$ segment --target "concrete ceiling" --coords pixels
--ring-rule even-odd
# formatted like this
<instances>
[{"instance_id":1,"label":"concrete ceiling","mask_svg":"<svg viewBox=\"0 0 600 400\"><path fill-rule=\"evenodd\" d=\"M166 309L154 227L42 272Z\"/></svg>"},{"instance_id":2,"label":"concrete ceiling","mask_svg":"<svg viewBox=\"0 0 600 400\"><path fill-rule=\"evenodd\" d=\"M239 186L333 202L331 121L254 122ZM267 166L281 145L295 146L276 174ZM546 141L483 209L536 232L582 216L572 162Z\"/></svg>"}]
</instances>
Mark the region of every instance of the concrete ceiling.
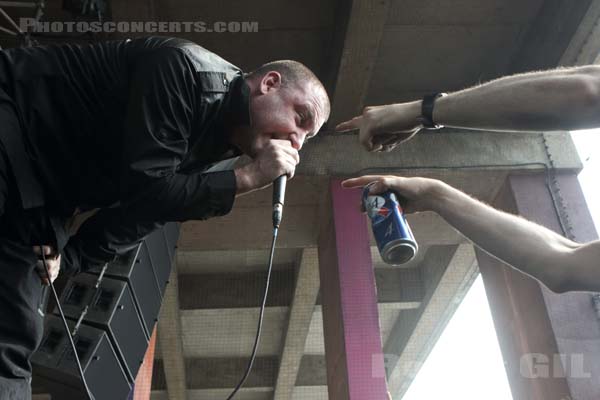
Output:
<instances>
[{"instance_id":1,"label":"concrete ceiling","mask_svg":"<svg viewBox=\"0 0 600 400\"><path fill-rule=\"evenodd\" d=\"M242 34L226 33L176 34L189 38L247 70L274 59L291 58L305 63L324 80L332 97L335 121L354 115L365 105L414 99L432 91L451 91L528 67L555 66L577 28L592 0L581 0L571 7L553 0L396 0L360 1L282 0L200 2L191 0L115 0L111 2L112 20L209 21L259 21L259 32ZM324 133L304 148L299 174L289 185L285 214L275 259L275 269L260 349L254 370L237 399L327 399L326 374L316 255L321 209L330 179L370 172L396 172L440 178L487 202L493 200L509 172L541 170L553 148L558 169L576 169L580 166L568 136L556 136L550 143L543 134L519 135L458 132L423 134L396 152L382 156L367 155L358 146L355 136L335 136ZM254 336L270 238L270 189L239 198L231 214L222 218L184 224L177 257L177 269L163 307L153 382L153 399L225 399L242 375ZM387 371L394 394L402 395L477 273L472 247L438 216L424 212L409 219L421 248L418 259L401 269L384 265L374 247L372 252L378 286L380 324L385 353L398 356ZM48 18L65 19L58 0L48 0ZM9 47L14 41L3 39L2 44ZM533 51L542 43L545 53ZM44 42L64 39L39 39Z\"/></svg>"}]
</instances>

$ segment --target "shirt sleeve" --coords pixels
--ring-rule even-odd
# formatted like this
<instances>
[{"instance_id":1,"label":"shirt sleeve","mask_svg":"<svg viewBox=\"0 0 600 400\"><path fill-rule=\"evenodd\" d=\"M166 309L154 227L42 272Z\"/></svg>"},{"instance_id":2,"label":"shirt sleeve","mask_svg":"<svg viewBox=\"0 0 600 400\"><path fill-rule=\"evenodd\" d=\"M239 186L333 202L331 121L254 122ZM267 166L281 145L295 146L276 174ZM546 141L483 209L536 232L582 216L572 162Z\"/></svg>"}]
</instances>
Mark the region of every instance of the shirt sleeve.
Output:
<instances>
[{"instance_id":1,"label":"shirt sleeve","mask_svg":"<svg viewBox=\"0 0 600 400\"><path fill-rule=\"evenodd\" d=\"M111 261L120 253L130 248L159 226L155 221L184 221L192 219L203 219L227 214L232 208L236 191L235 175L233 171L224 171L202 174L185 174L177 172L177 168L188 151L189 139L197 108L196 83L190 62L179 48L166 47L153 50L134 67L131 79L130 97L124 131L120 185L121 201L118 207L102 210L84 223L76 235L71 238L64 252L71 272L87 270L89 264L97 264Z\"/></svg>"},{"instance_id":2,"label":"shirt sleeve","mask_svg":"<svg viewBox=\"0 0 600 400\"><path fill-rule=\"evenodd\" d=\"M124 131L120 189L122 205L139 218L172 221L183 221L191 219L201 219L226 214L232 207L236 191L234 171L216 174L185 174L177 172L177 168L189 151L189 138L196 118L200 119L204 117L196 79L193 66L182 49L174 47L164 47L151 51L147 57L143 57L134 69L130 91L130 97Z\"/></svg>"}]
</instances>

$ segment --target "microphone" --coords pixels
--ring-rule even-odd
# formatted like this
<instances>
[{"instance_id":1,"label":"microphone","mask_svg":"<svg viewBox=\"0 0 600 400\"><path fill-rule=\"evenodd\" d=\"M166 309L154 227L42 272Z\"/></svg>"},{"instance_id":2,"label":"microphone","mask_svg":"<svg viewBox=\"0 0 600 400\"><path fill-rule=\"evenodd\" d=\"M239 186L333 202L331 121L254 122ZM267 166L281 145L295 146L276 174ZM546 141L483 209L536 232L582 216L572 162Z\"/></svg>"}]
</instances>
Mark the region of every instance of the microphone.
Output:
<instances>
[{"instance_id":1,"label":"microphone","mask_svg":"<svg viewBox=\"0 0 600 400\"><path fill-rule=\"evenodd\" d=\"M285 174L278 177L273 183L273 213L272 217L273 221L273 228L278 229L282 219L284 200L286 187L287 177Z\"/></svg>"}]
</instances>

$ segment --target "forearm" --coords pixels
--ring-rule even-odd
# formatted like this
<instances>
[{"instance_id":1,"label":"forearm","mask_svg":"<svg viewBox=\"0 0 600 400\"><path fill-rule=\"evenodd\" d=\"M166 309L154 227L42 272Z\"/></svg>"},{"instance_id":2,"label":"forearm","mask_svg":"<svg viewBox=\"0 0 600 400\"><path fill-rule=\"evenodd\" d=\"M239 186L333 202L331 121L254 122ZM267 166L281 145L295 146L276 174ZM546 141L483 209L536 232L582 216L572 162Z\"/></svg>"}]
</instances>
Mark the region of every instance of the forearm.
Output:
<instances>
[{"instance_id":1,"label":"forearm","mask_svg":"<svg viewBox=\"0 0 600 400\"><path fill-rule=\"evenodd\" d=\"M530 73L505 77L468 89L453 93L436 101L433 116L435 122L446 126L473 129L504 131L542 131L573 130L591 128L600 126L600 67L594 66L582 67Z\"/></svg>"},{"instance_id":2,"label":"forearm","mask_svg":"<svg viewBox=\"0 0 600 400\"><path fill-rule=\"evenodd\" d=\"M254 190L254 184L252 180L250 175L246 172L247 166L244 167L238 168L237 167L234 171L236 183L236 197L246 194Z\"/></svg>"},{"instance_id":3,"label":"forearm","mask_svg":"<svg viewBox=\"0 0 600 400\"><path fill-rule=\"evenodd\" d=\"M478 247L518 269L538 279L551 289L559 292L565 290L565 283L580 273L579 266L573 264L574 252L580 245L565 238L548 229L519 217L492 208L445 184L441 183L438 188L433 202L435 211L439 214L451 225L475 243Z\"/></svg>"},{"instance_id":4,"label":"forearm","mask_svg":"<svg viewBox=\"0 0 600 400\"><path fill-rule=\"evenodd\" d=\"M141 177L124 185L131 191L125 194L120 206L101 210L83 223L76 235L71 238L65 252L65 260L69 265L72 273L85 270L90 265L95 265L110 261L118 254L129 249L147 235L163 223L155 221L184 221L192 219L204 219L225 214L229 212L233 204L236 187L235 177L233 171L221 171L203 174L178 174L152 179Z\"/></svg>"},{"instance_id":5,"label":"forearm","mask_svg":"<svg viewBox=\"0 0 600 400\"><path fill-rule=\"evenodd\" d=\"M184 222L188 220L201 220L224 215L229 213L234 203L236 190L236 178L234 172L230 170L206 173L178 174L165 176L161 178L149 178L139 174L124 184L129 190L122 195L121 207L127 210L127 215L139 221L155 220L176 222Z\"/></svg>"}]
</instances>

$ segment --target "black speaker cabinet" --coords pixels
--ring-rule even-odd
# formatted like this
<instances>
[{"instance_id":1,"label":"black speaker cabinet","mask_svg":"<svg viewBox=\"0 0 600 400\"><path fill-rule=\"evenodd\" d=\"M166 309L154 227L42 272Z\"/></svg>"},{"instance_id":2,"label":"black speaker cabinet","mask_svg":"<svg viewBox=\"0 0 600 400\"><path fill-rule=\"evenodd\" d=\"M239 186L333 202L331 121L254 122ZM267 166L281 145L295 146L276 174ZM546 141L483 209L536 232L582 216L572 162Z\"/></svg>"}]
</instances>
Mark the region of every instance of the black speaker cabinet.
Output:
<instances>
[{"instance_id":1,"label":"black speaker cabinet","mask_svg":"<svg viewBox=\"0 0 600 400\"><path fill-rule=\"evenodd\" d=\"M45 391L51 394L52 399L69 400L80 400L85 398L85 394L73 353L62 322L59 317L52 315L47 315L45 321L45 332L39 349L32 357L35 384L43 387ZM81 325L74 339L76 347L89 388L96 400L126 400L131 390L131 386L119 361L112 345L106 333L99 329L85 325ZM72 332L75 323L68 320L69 328Z\"/></svg>"},{"instance_id":2,"label":"black speaker cabinet","mask_svg":"<svg viewBox=\"0 0 600 400\"><path fill-rule=\"evenodd\" d=\"M143 244L146 248L149 254L157 277L159 288L161 292L161 296L163 295L168 282L175 250L175 244L169 244L168 237L173 241L174 233L167 234L165 228L155 231L147 237Z\"/></svg>"},{"instance_id":3,"label":"black speaker cabinet","mask_svg":"<svg viewBox=\"0 0 600 400\"><path fill-rule=\"evenodd\" d=\"M108 264L105 276L126 281L128 284L133 295L134 303L141 317L143 323L143 327L148 340L150 339L155 324L158 318L162 300L157 280L146 245L140 244L137 248L124 255L120 256L113 262ZM87 272L98 274L101 272L101 267L97 267Z\"/></svg>"},{"instance_id":4,"label":"black speaker cabinet","mask_svg":"<svg viewBox=\"0 0 600 400\"><path fill-rule=\"evenodd\" d=\"M171 250L171 257L173 257L175 253L177 246L177 242L179 238L180 232L180 224L175 222L165 224L164 230L168 245Z\"/></svg>"},{"instance_id":5,"label":"black speaker cabinet","mask_svg":"<svg viewBox=\"0 0 600 400\"><path fill-rule=\"evenodd\" d=\"M87 273L82 273L69 280L61 296L61 302L65 315L74 320L78 319L86 305L90 304L84 319L84 323L106 331L113 345L118 356L123 363L124 370L130 382L134 381L148 346L148 342L141 319L136 308L132 293L127 282L108 277L104 277L98 289L95 287L98 276Z\"/></svg>"}]
</instances>

